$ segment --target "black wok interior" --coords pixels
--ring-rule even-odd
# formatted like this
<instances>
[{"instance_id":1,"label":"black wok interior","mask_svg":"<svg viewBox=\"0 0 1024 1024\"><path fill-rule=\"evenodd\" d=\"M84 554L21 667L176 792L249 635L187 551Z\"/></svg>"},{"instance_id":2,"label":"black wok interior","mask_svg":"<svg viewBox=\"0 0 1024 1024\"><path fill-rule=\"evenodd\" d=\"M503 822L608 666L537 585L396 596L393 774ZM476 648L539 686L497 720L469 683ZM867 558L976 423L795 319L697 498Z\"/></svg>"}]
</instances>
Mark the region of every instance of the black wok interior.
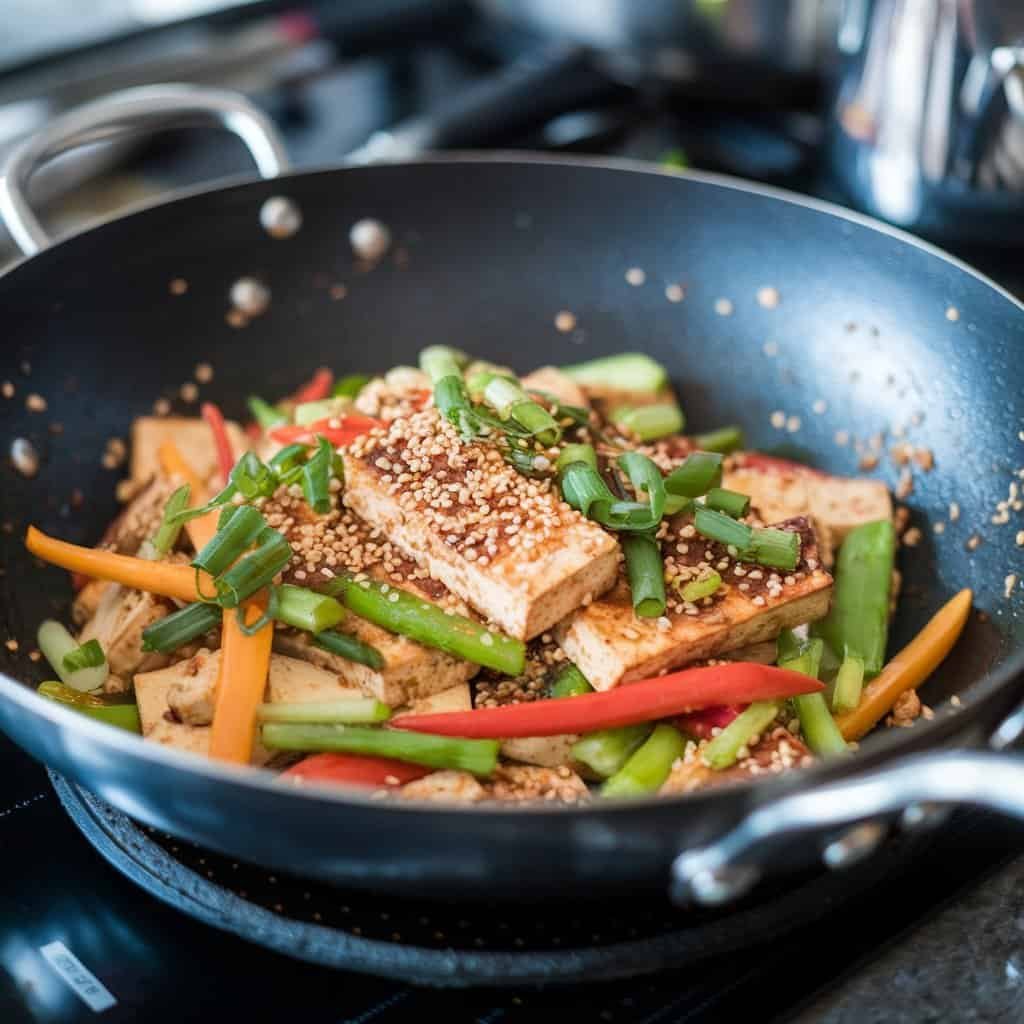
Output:
<instances>
[{"instance_id":1,"label":"black wok interior","mask_svg":"<svg viewBox=\"0 0 1024 1024\"><path fill-rule=\"evenodd\" d=\"M65 572L38 566L21 545L27 522L73 542L94 543L118 508L113 492L119 474L100 465L108 438L127 438L131 421L165 396L179 413L196 413L177 393L200 362L210 362L216 374L199 392L241 420L247 393L282 396L326 363L337 372L378 370L411 361L427 343L451 344L522 369L631 349L646 351L669 366L694 431L740 421L751 446L849 475L858 472L855 445L835 443L839 430L861 439L907 425L907 440L934 452L935 470L917 473L907 504L924 540L902 558L905 594L892 634L893 651L961 586L973 586L977 610L960 645L923 693L936 708L953 693L993 715L1013 698L993 684L1024 646L1021 591L1005 601L1003 578L1022 562L1012 527L989 522L1024 456L1021 382L1024 378L1024 314L1007 295L931 251L832 212L718 182L603 164L477 159L316 172L196 194L102 226L47 251L0 278L0 308L4 313L0 378L15 383L17 396L1 404L5 442L19 435L33 440L44 459L35 480L3 467L0 599L1 631L21 642L17 653L0 646L0 670L31 684L47 672L27 659L38 620L66 609L71 591ZM407 260L388 258L369 272L357 266L347 240L350 224L367 215L384 221ZM273 292L269 311L240 330L225 322L230 284L244 274L261 278ZM258 224L259 204L277 193L292 197L303 210L304 228L289 240L272 240ZM885 739L907 749L954 731L953 718ZM763 309L755 295L766 284L780 290L779 308ZM576 314L578 332L562 334L553 325L560 309ZM793 434L770 425L774 411L801 419ZM876 472L892 486L899 472L885 456ZM47 399L47 413L25 411L30 391ZM645 270L646 283L634 288L624 277L631 266ZM668 302L665 285L682 283L685 301ZM168 290L175 277L189 282L184 296ZM715 312L722 298L732 302L731 316ZM946 509L955 500L961 516L951 523ZM331 298L335 282L347 288L344 299ZM974 532L983 538L975 551L965 545Z\"/></svg>"}]
</instances>

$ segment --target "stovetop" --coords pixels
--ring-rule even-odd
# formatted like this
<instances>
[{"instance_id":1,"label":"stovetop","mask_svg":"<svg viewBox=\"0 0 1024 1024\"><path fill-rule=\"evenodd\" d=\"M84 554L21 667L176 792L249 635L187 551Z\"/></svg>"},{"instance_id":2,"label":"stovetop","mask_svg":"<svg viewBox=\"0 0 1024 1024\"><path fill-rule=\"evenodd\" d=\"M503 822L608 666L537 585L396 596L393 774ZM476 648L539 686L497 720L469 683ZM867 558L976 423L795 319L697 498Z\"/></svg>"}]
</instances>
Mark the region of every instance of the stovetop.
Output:
<instances>
[{"instance_id":1,"label":"stovetop","mask_svg":"<svg viewBox=\"0 0 1024 1024\"><path fill-rule=\"evenodd\" d=\"M306 1021L391 1023L441 1015L450 1021L509 1022L578 1018L634 1024L731 1020L755 1012L759 1020L842 1021L1024 1020L1024 852L1024 832L985 814L961 811L910 864L898 865L868 896L836 908L816 924L749 950L631 980L559 987L443 992L302 963L194 921L126 880L91 847L64 812L43 769L0 736L0 977L0 1022L85 1022L110 993L104 1020L266 1019L300 1015ZM637 95L613 88L547 121L488 141L493 146L621 155L650 160L685 159L691 166L735 173L842 203L817 157L822 125L810 109L739 108L704 98ZM495 49L432 44L408 52L351 59L252 97L276 118L298 169L338 162L379 129L445 102L495 67ZM141 149L120 170L50 210L51 223L67 229L146 195L245 170L245 158L234 141L207 133L183 133ZM1013 290L1024 295L1024 263L1013 252L958 252ZM100 983L84 1000L63 977L77 975L80 990L91 983L85 969ZM620 920L630 909L611 906L607 913Z\"/></svg>"}]
</instances>

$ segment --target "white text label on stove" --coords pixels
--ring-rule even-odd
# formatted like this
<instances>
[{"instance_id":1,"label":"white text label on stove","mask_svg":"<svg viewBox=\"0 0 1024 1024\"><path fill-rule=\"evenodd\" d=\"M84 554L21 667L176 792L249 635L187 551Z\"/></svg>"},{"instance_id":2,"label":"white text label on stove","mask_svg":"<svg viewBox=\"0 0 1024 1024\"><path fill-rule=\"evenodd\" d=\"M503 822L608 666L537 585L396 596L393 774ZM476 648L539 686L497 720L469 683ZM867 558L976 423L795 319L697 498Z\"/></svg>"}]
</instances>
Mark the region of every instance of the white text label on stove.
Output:
<instances>
[{"instance_id":1,"label":"white text label on stove","mask_svg":"<svg viewBox=\"0 0 1024 1024\"><path fill-rule=\"evenodd\" d=\"M61 941L54 941L40 948L41 954L90 1009L98 1013L116 1005L117 1001L112 994L81 962Z\"/></svg>"}]
</instances>

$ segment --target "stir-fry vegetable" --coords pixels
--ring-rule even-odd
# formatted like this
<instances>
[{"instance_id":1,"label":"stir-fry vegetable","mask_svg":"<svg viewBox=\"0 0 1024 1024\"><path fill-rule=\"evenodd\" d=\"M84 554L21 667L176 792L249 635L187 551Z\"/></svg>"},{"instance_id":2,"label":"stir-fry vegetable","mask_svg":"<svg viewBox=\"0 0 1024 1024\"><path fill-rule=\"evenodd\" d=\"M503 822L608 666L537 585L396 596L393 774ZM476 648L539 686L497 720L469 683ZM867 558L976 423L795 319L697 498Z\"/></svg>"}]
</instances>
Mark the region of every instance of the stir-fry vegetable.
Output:
<instances>
[{"instance_id":1,"label":"stir-fry vegetable","mask_svg":"<svg viewBox=\"0 0 1024 1024\"><path fill-rule=\"evenodd\" d=\"M555 673L548 691L550 697L556 699L578 696L582 694L594 692L591 685L577 666L571 663L566 663Z\"/></svg>"},{"instance_id":2,"label":"stir-fry vegetable","mask_svg":"<svg viewBox=\"0 0 1024 1024\"><path fill-rule=\"evenodd\" d=\"M334 381L333 372L328 368L320 367L314 373L310 380L300 387L290 399L295 405L314 401L328 397L331 392Z\"/></svg>"},{"instance_id":3,"label":"stir-fry vegetable","mask_svg":"<svg viewBox=\"0 0 1024 1024\"><path fill-rule=\"evenodd\" d=\"M703 759L711 767L717 770L723 770L732 766L736 761L742 749L749 744L751 738L760 734L774 721L778 714L781 706L778 702L768 701L759 701L751 704L728 724L707 745L703 751Z\"/></svg>"},{"instance_id":4,"label":"stir-fry vegetable","mask_svg":"<svg viewBox=\"0 0 1024 1024\"><path fill-rule=\"evenodd\" d=\"M429 647L437 648L455 656L513 676L521 674L525 664L525 644L463 616L449 613L410 592L385 583L369 580L357 581L346 573L323 585L322 590L338 599L355 614L388 630L408 637Z\"/></svg>"},{"instance_id":5,"label":"stir-fry vegetable","mask_svg":"<svg viewBox=\"0 0 1024 1024\"><path fill-rule=\"evenodd\" d=\"M177 517L179 513L188 507L191 493L190 485L186 483L172 493L167 502L161 522L156 532L148 542L144 542L139 552L141 558L150 555L154 558L165 558L177 541L183 525Z\"/></svg>"},{"instance_id":6,"label":"stir-fry vegetable","mask_svg":"<svg viewBox=\"0 0 1024 1024\"><path fill-rule=\"evenodd\" d=\"M112 726L136 733L142 732L137 704L128 701L111 699L88 693L83 693L58 681L48 681L40 684L37 690L40 696Z\"/></svg>"},{"instance_id":7,"label":"stir-fry vegetable","mask_svg":"<svg viewBox=\"0 0 1024 1024\"><path fill-rule=\"evenodd\" d=\"M745 442L742 430L739 426L729 425L707 433L696 435L693 439L695 446L702 451L726 455L743 448Z\"/></svg>"},{"instance_id":8,"label":"stir-fry vegetable","mask_svg":"<svg viewBox=\"0 0 1024 1024\"><path fill-rule=\"evenodd\" d=\"M340 725L269 723L262 728L262 740L265 746L274 750L324 751L382 756L440 769L463 770L482 777L492 774L497 763L499 744L497 740L461 738L398 731L392 728L376 728Z\"/></svg>"},{"instance_id":9,"label":"stir-fry vegetable","mask_svg":"<svg viewBox=\"0 0 1024 1024\"><path fill-rule=\"evenodd\" d=\"M709 490L719 486L722 480L723 456L711 452L699 451L691 454L665 478L664 485L668 494L692 499L707 494Z\"/></svg>"},{"instance_id":10,"label":"stir-fry vegetable","mask_svg":"<svg viewBox=\"0 0 1024 1024\"><path fill-rule=\"evenodd\" d=\"M445 346L435 345L424 349L420 354L419 361L420 367L429 377L433 386L434 404L445 419L457 428L464 439L472 439L481 433L481 423L473 407L461 372L470 358L458 350Z\"/></svg>"},{"instance_id":11,"label":"stir-fry vegetable","mask_svg":"<svg viewBox=\"0 0 1024 1024\"><path fill-rule=\"evenodd\" d=\"M800 722L802 734L812 752L823 757L838 755L847 752L847 746L829 710L823 694L817 692L793 697L793 702ZM820 639L814 639L802 644L795 640L789 631L784 631L785 635L780 641L780 653L779 666L817 679L820 668L823 644ZM800 653L792 653L794 646Z\"/></svg>"},{"instance_id":12,"label":"stir-fry vegetable","mask_svg":"<svg viewBox=\"0 0 1024 1024\"><path fill-rule=\"evenodd\" d=\"M260 428L267 430L288 423L288 417L286 413L258 396L249 396L246 404Z\"/></svg>"},{"instance_id":13,"label":"stir-fry vegetable","mask_svg":"<svg viewBox=\"0 0 1024 1024\"><path fill-rule=\"evenodd\" d=\"M632 754L649 736L652 728L649 722L590 733L579 740L572 746L572 755L575 760L585 765L602 778L608 778L620 770Z\"/></svg>"},{"instance_id":14,"label":"stir-fry vegetable","mask_svg":"<svg viewBox=\"0 0 1024 1024\"><path fill-rule=\"evenodd\" d=\"M542 446L548 447L557 443L561 436L561 429L551 413L527 394L517 380L496 373L486 373L486 380L482 389L483 400L503 420L511 419L536 438Z\"/></svg>"},{"instance_id":15,"label":"stir-fry vegetable","mask_svg":"<svg viewBox=\"0 0 1024 1024\"><path fill-rule=\"evenodd\" d=\"M865 688L857 709L838 717L838 729L847 740L859 740L890 711L901 694L915 688L927 679L951 651L966 624L973 597L971 589L964 589L947 602L909 644L892 657L886 666Z\"/></svg>"},{"instance_id":16,"label":"stir-fry vegetable","mask_svg":"<svg viewBox=\"0 0 1024 1024\"><path fill-rule=\"evenodd\" d=\"M275 442L286 445L295 443L314 444L317 437L322 437L335 447L345 446L372 430L384 426L383 422L375 418L355 413L348 413L343 416L331 417L309 424L299 425L287 425L276 427L268 432L268 437Z\"/></svg>"},{"instance_id":17,"label":"stir-fry vegetable","mask_svg":"<svg viewBox=\"0 0 1024 1024\"><path fill-rule=\"evenodd\" d=\"M396 787L419 779L430 773L432 769L389 758L365 755L326 753L320 753L305 758L283 772L281 777L298 782L325 783L375 788Z\"/></svg>"},{"instance_id":18,"label":"stir-fry vegetable","mask_svg":"<svg viewBox=\"0 0 1024 1024\"><path fill-rule=\"evenodd\" d=\"M751 501L749 496L741 493L718 487L708 490L705 500L707 507L727 515L735 519L739 519L749 514Z\"/></svg>"},{"instance_id":19,"label":"stir-fry vegetable","mask_svg":"<svg viewBox=\"0 0 1024 1024\"><path fill-rule=\"evenodd\" d=\"M322 701L285 702L260 704L257 709L257 719L262 723L275 722L325 724L377 724L389 720L391 713L390 708L373 697L341 699L327 702Z\"/></svg>"},{"instance_id":20,"label":"stir-fry vegetable","mask_svg":"<svg viewBox=\"0 0 1024 1024\"><path fill-rule=\"evenodd\" d=\"M315 635L313 641L315 645L349 660L369 667L376 670L384 667L385 661L380 652L374 647L359 640L355 637L339 631L331 630L326 630Z\"/></svg>"},{"instance_id":21,"label":"stir-fry vegetable","mask_svg":"<svg viewBox=\"0 0 1024 1024\"><path fill-rule=\"evenodd\" d=\"M331 393L334 398L356 398L371 379L370 375L360 374L353 374L342 377L335 383Z\"/></svg>"},{"instance_id":22,"label":"stir-fry vegetable","mask_svg":"<svg viewBox=\"0 0 1024 1024\"><path fill-rule=\"evenodd\" d=\"M213 758L239 764L248 764L252 756L258 708L262 700L269 670L273 629L270 623L251 636L241 629L234 613L225 613L223 617L221 656L216 687L216 698L211 729L209 754ZM253 623L262 616L262 605L255 600L245 610L245 623Z\"/></svg>"},{"instance_id":23,"label":"stir-fry vegetable","mask_svg":"<svg viewBox=\"0 0 1024 1024\"><path fill-rule=\"evenodd\" d=\"M189 509L197 509L207 504L208 500L207 490L203 482L172 441L166 439L158 448L158 458L163 472L170 476L176 476L183 480L189 489L188 504ZM181 515L182 509L178 509L173 516L165 516L164 526L171 530L179 524L175 517L180 517L183 523L194 548L197 552L209 542L216 531L217 517L216 511L211 511L203 515L185 520Z\"/></svg>"},{"instance_id":24,"label":"stir-fry vegetable","mask_svg":"<svg viewBox=\"0 0 1024 1024\"><path fill-rule=\"evenodd\" d=\"M656 618L664 614L666 607L666 595L664 583L664 567L658 542L649 534L631 534L623 536L621 541L634 611L639 616L645 618Z\"/></svg>"},{"instance_id":25,"label":"stir-fry vegetable","mask_svg":"<svg viewBox=\"0 0 1024 1024\"><path fill-rule=\"evenodd\" d=\"M545 701L441 714L403 716L395 721L395 727L440 735L476 737L511 738L584 733L673 717L704 707L820 692L824 688L817 680L779 668L750 663L733 663L686 670L626 685L612 690L581 695L569 700Z\"/></svg>"},{"instance_id":26,"label":"stir-fry vegetable","mask_svg":"<svg viewBox=\"0 0 1024 1024\"><path fill-rule=\"evenodd\" d=\"M226 485L230 478L232 470L235 464L235 458L223 415L218 406L210 402L206 402L201 405L201 415L210 428L213 439L223 483Z\"/></svg>"},{"instance_id":27,"label":"stir-fry vegetable","mask_svg":"<svg viewBox=\"0 0 1024 1024\"><path fill-rule=\"evenodd\" d=\"M686 423L681 409L674 403L656 403L637 407L627 406L621 407L613 411L610 417L613 423L622 430L634 436L642 443L656 440L682 431Z\"/></svg>"},{"instance_id":28,"label":"stir-fry vegetable","mask_svg":"<svg viewBox=\"0 0 1024 1024\"><path fill-rule=\"evenodd\" d=\"M885 658L888 627L889 600L894 562L895 532L891 521L886 520L858 526L851 531L840 548L836 565L832 607L827 617L814 625L814 634L822 636L839 658L851 654L863 660L865 677L869 679L881 671Z\"/></svg>"},{"instance_id":29,"label":"stir-fry vegetable","mask_svg":"<svg viewBox=\"0 0 1024 1024\"><path fill-rule=\"evenodd\" d=\"M680 732L671 725L660 724L629 758L621 768L605 782L601 789L602 797L636 797L656 792L667 778L675 761L684 754L685 744Z\"/></svg>"},{"instance_id":30,"label":"stir-fry vegetable","mask_svg":"<svg viewBox=\"0 0 1024 1024\"><path fill-rule=\"evenodd\" d=\"M37 643L40 650L64 684L75 690L84 692L97 690L102 687L110 671L103 651L96 639L80 646L63 625L55 620L46 620L40 626L37 633Z\"/></svg>"},{"instance_id":31,"label":"stir-fry vegetable","mask_svg":"<svg viewBox=\"0 0 1024 1024\"><path fill-rule=\"evenodd\" d=\"M852 711L859 705L862 693L865 670L863 658L848 653L841 663L837 672L833 689L832 710L837 713L842 713Z\"/></svg>"},{"instance_id":32,"label":"stir-fry vegetable","mask_svg":"<svg viewBox=\"0 0 1024 1024\"><path fill-rule=\"evenodd\" d=\"M584 387L602 387L640 392L657 393L668 385L668 375L664 367L644 353L624 353L563 367L562 371Z\"/></svg>"},{"instance_id":33,"label":"stir-fry vegetable","mask_svg":"<svg viewBox=\"0 0 1024 1024\"><path fill-rule=\"evenodd\" d=\"M144 629L142 636L142 650L170 653L204 635L220 625L222 613L218 605L206 602L195 602L157 621Z\"/></svg>"},{"instance_id":34,"label":"stir-fry vegetable","mask_svg":"<svg viewBox=\"0 0 1024 1024\"><path fill-rule=\"evenodd\" d=\"M735 704L708 708L677 717L674 722L681 731L698 739L711 739L715 729L724 730L744 709L744 705Z\"/></svg>"}]
</instances>

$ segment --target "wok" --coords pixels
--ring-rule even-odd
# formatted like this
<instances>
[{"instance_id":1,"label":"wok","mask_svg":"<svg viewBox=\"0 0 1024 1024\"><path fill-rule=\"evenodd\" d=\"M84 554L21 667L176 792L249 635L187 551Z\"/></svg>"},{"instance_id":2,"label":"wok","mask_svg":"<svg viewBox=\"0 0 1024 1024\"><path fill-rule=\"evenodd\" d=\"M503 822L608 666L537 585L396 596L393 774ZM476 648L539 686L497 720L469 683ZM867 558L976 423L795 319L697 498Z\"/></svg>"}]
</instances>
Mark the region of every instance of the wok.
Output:
<instances>
[{"instance_id":1,"label":"wok","mask_svg":"<svg viewBox=\"0 0 1024 1024\"><path fill-rule=\"evenodd\" d=\"M17 397L3 404L4 437L28 436L43 454L35 480L4 470L0 618L19 650L0 647L0 727L30 753L140 821L237 858L344 884L458 897L562 897L616 887L673 884L675 897L713 903L735 898L766 873L786 873L821 861L838 868L873 849L891 829L931 820L936 805L970 801L1024 817L1024 761L980 747L1009 746L1024 726L1017 678L1024 667L1023 590L1004 600L1004 578L1022 563L1014 526L989 523L1023 462L1024 308L999 287L934 248L839 208L717 176L673 174L641 163L506 155L442 156L404 164L331 168L292 175L266 121L236 96L161 86L119 95L60 119L10 157L0 183L0 211L29 256L0 279L4 327L0 377L16 383ZM645 350L670 367L695 431L740 419L753 447L803 457L838 474L857 471L854 447L835 443L838 430L863 438L897 424L934 453L935 471L919 474L909 505L924 540L901 559L906 593L893 627L892 650L906 642L946 598L965 584L975 588L976 610L956 650L923 691L935 719L867 738L858 755L774 780L679 798L564 809L397 805L327 789L286 790L270 775L157 747L42 700L31 689L46 671L27 657L38 621L66 608L71 594L67 573L38 565L22 547L27 522L72 541L94 544L116 511L115 474L101 467L103 445L209 361L216 375L203 394L240 418L247 393L286 394L322 363L345 373L408 362L430 342L452 343L524 369L629 349ZM266 179L200 190L97 226L49 248L22 195L35 165L84 141L181 120L212 120L242 136ZM367 215L383 220L409 256L360 273L348 246L348 226ZM258 275L273 292L269 310L240 331L225 323L228 288L242 274ZM302 230L287 240L272 239L259 225L260 204L275 194L290 197L303 212ZM552 319L564 308L577 314L579 333L559 334ZM770 426L776 409L803 420L793 435ZM762 309L754 295L765 284L780 290L778 309ZM46 415L26 411L25 396L34 390L50 403ZM953 500L962 510L941 535L932 531ZM634 265L646 269L646 285L632 288L623 273ZM348 297L332 302L323 280L346 282ZM685 283L685 302L666 301L668 281ZM715 313L719 297L733 301L732 316ZM168 283L187 279L186 295L171 295ZM964 543L976 531L984 541L971 551Z\"/></svg>"}]
</instances>

